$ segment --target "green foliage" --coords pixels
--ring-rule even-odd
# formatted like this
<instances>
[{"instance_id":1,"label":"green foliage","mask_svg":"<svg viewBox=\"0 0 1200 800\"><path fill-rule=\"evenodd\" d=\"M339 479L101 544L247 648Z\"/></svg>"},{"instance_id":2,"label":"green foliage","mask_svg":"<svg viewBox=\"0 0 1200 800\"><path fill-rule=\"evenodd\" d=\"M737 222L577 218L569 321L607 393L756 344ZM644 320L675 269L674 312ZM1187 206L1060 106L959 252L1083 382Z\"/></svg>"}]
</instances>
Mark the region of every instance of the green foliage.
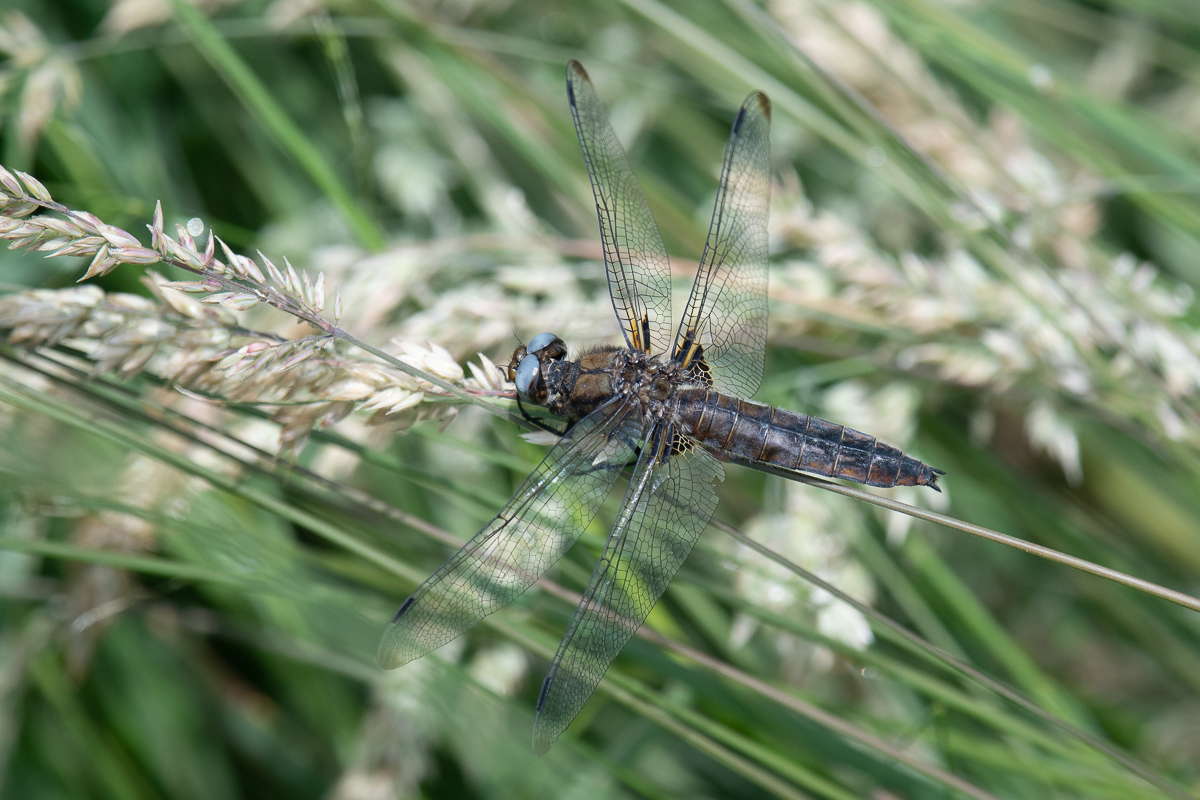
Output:
<instances>
[{"instance_id":1,"label":"green foliage","mask_svg":"<svg viewBox=\"0 0 1200 800\"><path fill-rule=\"evenodd\" d=\"M58 201L139 235L160 200L169 223L196 217L234 248L332 276L345 299L345 327L369 344L435 342L461 362L479 352L505 365L516 342L552 326L575 347L613 334L590 196L564 97L563 68L570 57L588 66L644 186L681 279L702 248L724 139L736 105L754 88L774 102L772 325L767 378L759 399L878 433L945 470L946 506L926 492L902 499L1189 594L1200 592L1200 347L1190 295L1200 283L1200 29L1189 1L934 3L917 0L774 2L386 2L9 0L0 34L0 163L35 175ZM545 452L508 423L432 396L368 429L359 399L271 397L272 423L250 396L206 397L176 390L154 369L95 375L86 335L22 350L19 319L0 350L0 798L815 797L1149 798L1200 795L1200 615L1148 593L1010 548L780 479L728 467L717 517L800 565L781 566L714 526L555 751L536 758L528 741L540 680L573 607L569 593L534 590L443 651L386 674L373 663L379 634L403 597L487 519ZM0 258L2 289L64 288L87 270L86 261L5 252ZM570 591L584 587L621 495L620 491L551 577ZM262 306L238 318L248 328L298 339L296 322ZM95 281L108 292L146 292L128 264ZM280 409L308 418L279 456ZM840 601L809 579L825 579L861 604Z\"/></svg>"}]
</instances>

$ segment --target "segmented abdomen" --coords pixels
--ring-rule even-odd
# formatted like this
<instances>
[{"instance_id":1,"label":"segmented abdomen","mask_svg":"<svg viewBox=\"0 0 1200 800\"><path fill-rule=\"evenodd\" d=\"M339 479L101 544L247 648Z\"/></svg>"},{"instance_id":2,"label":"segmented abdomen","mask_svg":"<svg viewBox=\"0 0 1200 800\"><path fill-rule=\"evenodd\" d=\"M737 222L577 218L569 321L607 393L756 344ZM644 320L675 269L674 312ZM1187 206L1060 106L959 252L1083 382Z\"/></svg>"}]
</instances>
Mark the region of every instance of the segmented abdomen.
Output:
<instances>
[{"instance_id":1,"label":"segmented abdomen","mask_svg":"<svg viewBox=\"0 0 1200 800\"><path fill-rule=\"evenodd\" d=\"M684 389L679 392L677 419L684 432L704 444L749 461L770 464L780 468L846 479L878 487L923 485L940 491L935 480L943 473L866 434L820 419L728 396L711 389Z\"/></svg>"}]
</instances>

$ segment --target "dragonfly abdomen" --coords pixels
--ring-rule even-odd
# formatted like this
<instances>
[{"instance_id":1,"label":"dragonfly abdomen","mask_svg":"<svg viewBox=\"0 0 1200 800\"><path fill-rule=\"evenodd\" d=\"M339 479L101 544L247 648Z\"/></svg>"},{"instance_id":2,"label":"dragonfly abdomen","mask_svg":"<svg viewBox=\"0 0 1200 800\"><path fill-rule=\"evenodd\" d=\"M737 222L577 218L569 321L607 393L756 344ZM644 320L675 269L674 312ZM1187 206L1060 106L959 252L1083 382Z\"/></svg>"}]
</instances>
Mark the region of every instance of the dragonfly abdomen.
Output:
<instances>
[{"instance_id":1,"label":"dragonfly abdomen","mask_svg":"<svg viewBox=\"0 0 1200 800\"><path fill-rule=\"evenodd\" d=\"M772 465L783 469L845 479L883 488L898 486L928 486L940 492L935 480L942 472L867 434L824 420L722 394L712 389L686 389L680 391L677 419L686 433L701 443L746 461Z\"/></svg>"}]
</instances>

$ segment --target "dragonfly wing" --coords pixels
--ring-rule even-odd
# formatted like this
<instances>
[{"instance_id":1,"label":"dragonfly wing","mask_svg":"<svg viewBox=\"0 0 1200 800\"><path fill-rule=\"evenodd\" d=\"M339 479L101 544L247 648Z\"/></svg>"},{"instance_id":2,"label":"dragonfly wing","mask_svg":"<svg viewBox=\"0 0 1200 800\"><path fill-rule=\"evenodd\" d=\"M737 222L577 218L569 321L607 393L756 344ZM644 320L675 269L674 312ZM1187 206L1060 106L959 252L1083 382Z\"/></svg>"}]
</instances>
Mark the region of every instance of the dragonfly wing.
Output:
<instances>
[{"instance_id":1,"label":"dragonfly wing","mask_svg":"<svg viewBox=\"0 0 1200 800\"><path fill-rule=\"evenodd\" d=\"M585 70L577 61L571 60L567 69L567 86L572 116L594 193L612 302L629 347L654 354L667 352L671 333L670 267L664 243L645 196Z\"/></svg>"},{"instance_id":2,"label":"dragonfly wing","mask_svg":"<svg viewBox=\"0 0 1200 800\"><path fill-rule=\"evenodd\" d=\"M378 662L387 669L398 667L444 645L520 595L542 576L580 536L597 512L617 476L630 461L645 430L636 404L614 399L573 426L530 475L501 513L432 575L404 602L385 632L378 651Z\"/></svg>"},{"instance_id":3,"label":"dragonfly wing","mask_svg":"<svg viewBox=\"0 0 1200 800\"><path fill-rule=\"evenodd\" d=\"M673 436L669 425L656 428L642 452L621 509L600 560L545 679L538 702L534 733L534 750L544 753L569 725L599 683L612 660L642 624L710 521L718 500L713 485L725 475L718 461L698 446L683 452L671 452Z\"/></svg>"},{"instance_id":4,"label":"dragonfly wing","mask_svg":"<svg viewBox=\"0 0 1200 800\"><path fill-rule=\"evenodd\" d=\"M714 212L700 265L675 342L673 357L691 367L694 375L727 394L750 398L761 384L764 366L768 308L767 297L768 249L767 228L770 194L770 104L765 94L756 91L747 98L734 123L726 151Z\"/></svg>"}]
</instances>

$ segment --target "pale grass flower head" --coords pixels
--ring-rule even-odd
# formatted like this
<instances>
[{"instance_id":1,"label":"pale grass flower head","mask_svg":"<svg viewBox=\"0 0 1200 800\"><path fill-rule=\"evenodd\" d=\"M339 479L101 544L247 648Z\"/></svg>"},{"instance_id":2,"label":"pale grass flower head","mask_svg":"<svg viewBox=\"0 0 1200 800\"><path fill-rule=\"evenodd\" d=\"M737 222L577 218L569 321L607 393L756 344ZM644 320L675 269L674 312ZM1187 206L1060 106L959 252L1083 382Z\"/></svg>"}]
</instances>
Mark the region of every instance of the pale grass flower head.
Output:
<instances>
[{"instance_id":1,"label":"pale grass flower head","mask_svg":"<svg viewBox=\"0 0 1200 800\"><path fill-rule=\"evenodd\" d=\"M421 783L433 768L432 748L437 728L437 711L431 685L436 669L422 660L409 665L412 669L396 670L377 676L368 708L347 767L330 792L331 800L372 800L419 796Z\"/></svg>"},{"instance_id":2,"label":"pale grass flower head","mask_svg":"<svg viewBox=\"0 0 1200 800\"><path fill-rule=\"evenodd\" d=\"M110 8L100 27L102 31L112 34L123 35L142 28L158 26L168 22L171 18L171 0L110 0ZM207 14L213 14L222 9L236 4L239 0L185 0Z\"/></svg>"},{"instance_id":3,"label":"pale grass flower head","mask_svg":"<svg viewBox=\"0 0 1200 800\"><path fill-rule=\"evenodd\" d=\"M467 666L468 673L484 687L501 696L513 696L520 688L524 682L528 672L528 657L523 649L512 643L502 643L479 651L471 660Z\"/></svg>"},{"instance_id":4,"label":"pale grass flower head","mask_svg":"<svg viewBox=\"0 0 1200 800\"><path fill-rule=\"evenodd\" d=\"M824 393L823 400L826 416L837 420L848 427L867 432L883 441L904 448L910 442L916 426L916 413L920 400L920 392L914 385L893 380L873 391L865 381L849 380L834 384Z\"/></svg>"},{"instance_id":5,"label":"pale grass flower head","mask_svg":"<svg viewBox=\"0 0 1200 800\"><path fill-rule=\"evenodd\" d=\"M463 369L453 358L447 349L437 344L426 341L422 343L393 339L392 344L402 360L415 367L450 382L461 382L464 377ZM418 385L425 382L418 380Z\"/></svg>"},{"instance_id":6,"label":"pale grass flower head","mask_svg":"<svg viewBox=\"0 0 1200 800\"><path fill-rule=\"evenodd\" d=\"M373 771L352 767L340 776L331 793L332 800L394 800L398 797L403 797L406 793L401 793L396 772L388 768L381 768Z\"/></svg>"},{"instance_id":7,"label":"pale grass flower head","mask_svg":"<svg viewBox=\"0 0 1200 800\"><path fill-rule=\"evenodd\" d=\"M1163 279L1152 266L1134 264L1127 255L1105 256L1090 254L1088 271L1064 269L1054 274L1019 262L1010 263L1011 276L997 275L960 247L938 254L889 256L861 229L829 212L812 213L807 200L776 197L781 236L814 254L815 263L791 259L777 273L788 288L786 299L854 323L896 328L921 342L892 350L885 341L879 353L902 370L932 371L939 380L999 395L1018 389L1053 403L1082 400L1087 403L1143 406L1149 418L1171 420L1158 412L1161 398L1193 402L1200 398L1200 349L1197 337L1180 320L1192 300L1191 292ZM785 312L775 313L776 330L805 329L813 324L804 316ZM1121 398L1098 395L1100 388ZM963 337L962 329L982 331ZM1193 425L1188 436L1200 439ZM1165 427L1151 433L1167 436Z\"/></svg>"},{"instance_id":8,"label":"pale grass flower head","mask_svg":"<svg viewBox=\"0 0 1200 800\"><path fill-rule=\"evenodd\" d=\"M869 575L846 549L847 537L854 536L862 521L861 513L846 507L846 500L814 488L790 482L783 488L786 512L759 514L744 525L746 534L804 568L868 604L874 600L874 587ZM794 613L797 608L806 608L817 617L818 626L823 613L829 626L837 623L838 629L828 633L856 647L867 645L871 639L861 633L866 624L852 607L828 611L834 603L842 605L823 590L809 587L802 579L783 567L750 551L737 547L739 566L734 578L735 590L753 604L781 613ZM797 675L812 654L808 649L797 649L786 643L788 636L776 636L777 644L784 659L800 659L784 667L785 674ZM745 644L759 627L751 619L737 619L731 633L731 645L737 647ZM819 658L815 665L828 664Z\"/></svg>"},{"instance_id":9,"label":"pale grass flower head","mask_svg":"<svg viewBox=\"0 0 1200 800\"><path fill-rule=\"evenodd\" d=\"M817 609L817 625L819 632L859 650L864 650L873 643L874 639L869 623L859 610L822 589L814 587L810 593L810 600ZM870 605L874 603L875 589L873 579L859 562L842 557L820 572L819 576L864 604Z\"/></svg>"},{"instance_id":10,"label":"pale grass flower head","mask_svg":"<svg viewBox=\"0 0 1200 800\"><path fill-rule=\"evenodd\" d=\"M1076 433L1048 403L1042 400L1037 400L1031 406L1025 420L1025 427L1031 444L1047 454L1060 465L1069 484L1078 487L1083 481L1083 473L1080 457L1080 448Z\"/></svg>"},{"instance_id":11,"label":"pale grass flower head","mask_svg":"<svg viewBox=\"0 0 1200 800\"><path fill-rule=\"evenodd\" d=\"M286 29L307 18L320 15L327 12L327 7L324 0L273 0L264 12L264 17L273 28L280 29Z\"/></svg>"},{"instance_id":12,"label":"pale grass flower head","mask_svg":"<svg viewBox=\"0 0 1200 800\"><path fill-rule=\"evenodd\" d=\"M419 405L424 399L424 393L398 386L394 386L375 391L368 395L369 399L361 406L364 411L374 411L381 410L387 415L396 414Z\"/></svg>"},{"instance_id":13,"label":"pale grass flower head","mask_svg":"<svg viewBox=\"0 0 1200 800\"><path fill-rule=\"evenodd\" d=\"M10 10L0 15L0 54L8 56L8 61L0 70L0 100L5 100L10 91L21 86L20 96L16 100L17 137L23 147L33 149L48 123L60 109L72 112L78 108L82 94L82 80L74 59L55 49L34 22L19 11Z\"/></svg>"},{"instance_id":14,"label":"pale grass flower head","mask_svg":"<svg viewBox=\"0 0 1200 800\"><path fill-rule=\"evenodd\" d=\"M450 192L462 183L461 167L458 161L444 151L442 132L434 127L418 102L411 99L373 98L366 106L367 121L377 140L372 163L372 174L381 194L405 217L408 224L431 228L436 237L449 237L457 233L462 223L462 215Z\"/></svg>"},{"instance_id":15,"label":"pale grass flower head","mask_svg":"<svg viewBox=\"0 0 1200 800\"><path fill-rule=\"evenodd\" d=\"M29 73L20 99L17 128L19 140L28 147L33 146L53 116L61 109L73 112L78 107L82 93L82 81L74 61L61 56L52 56Z\"/></svg>"},{"instance_id":16,"label":"pale grass flower head","mask_svg":"<svg viewBox=\"0 0 1200 800\"><path fill-rule=\"evenodd\" d=\"M345 246L321 251L322 260L337 264L341 277L341 289L347 311L346 321L360 329L373 330L382 326L398 305L423 287L422 262L426 256L421 249L414 246L400 245L376 254L364 255L356 248Z\"/></svg>"},{"instance_id":17,"label":"pale grass flower head","mask_svg":"<svg viewBox=\"0 0 1200 800\"><path fill-rule=\"evenodd\" d=\"M498 358L513 340L513 331L521 312L522 300L511 296L492 281L477 281L440 292L428 306L406 317L397 325L398 337L414 341L435 340L457 353L465 355L482 351L495 353Z\"/></svg>"},{"instance_id":18,"label":"pale grass flower head","mask_svg":"<svg viewBox=\"0 0 1200 800\"><path fill-rule=\"evenodd\" d=\"M283 450L299 451L313 430L330 427L373 399L371 423L401 429L422 418L450 421L458 409L447 403L418 408L434 388L376 360L340 354L333 346L339 329L321 316L330 298L335 320L340 316L341 296L329 287L323 270L314 278L284 259L281 267L259 252L257 261L235 253L210 234L202 244L193 235L203 224L176 225L174 237L167 232L161 205L157 207L150 228L154 249L143 248L134 237L84 212L75 212L55 203L36 178L0 168L0 211L0 236L9 239L12 247L50 251L52 255L94 255L85 278L108 273L120 263L152 263L165 260L197 274L202 280L166 281L153 271L142 280L152 297L104 293L95 288L32 291L0 298L0 327L9 329L9 341L33 347L65 343L95 362L97 372L114 371L126 378L146 370L191 391L272 406ZM316 333L295 339L245 328L246 321L236 315L265 303L307 322ZM435 377L461 385L464 373L444 347L401 343L401 350ZM63 216L34 215L40 206Z\"/></svg>"},{"instance_id":19,"label":"pale grass flower head","mask_svg":"<svg viewBox=\"0 0 1200 800\"><path fill-rule=\"evenodd\" d=\"M66 652L68 666L74 677L85 674L97 646L111 623L141 597L129 572L106 566L85 564L70 572L64 588L66 611L71 621L67 627ZM116 466L108 490L112 500L137 508L161 507L188 498L187 482L181 473L157 460L133 453ZM139 516L112 510L103 510L83 515L75 522L70 541L76 546L136 555L153 551L159 546L157 526Z\"/></svg>"},{"instance_id":20,"label":"pale grass flower head","mask_svg":"<svg viewBox=\"0 0 1200 800\"><path fill-rule=\"evenodd\" d=\"M28 16L16 10L7 10L0 18L0 52L11 58L12 66L21 69L28 69L44 61L51 51L51 45L42 32Z\"/></svg>"},{"instance_id":21,"label":"pale grass flower head","mask_svg":"<svg viewBox=\"0 0 1200 800\"><path fill-rule=\"evenodd\" d=\"M515 390L515 385L507 379L507 370L501 368L483 353L478 353L479 364L468 362L468 366L471 376L464 381L464 386L481 391L506 392Z\"/></svg>"},{"instance_id":22,"label":"pale grass flower head","mask_svg":"<svg viewBox=\"0 0 1200 800\"><path fill-rule=\"evenodd\" d=\"M843 601L833 599L828 603L821 606L817 613L817 627L820 632L829 637L840 641L856 650L864 651L874 642L873 632L868 621L861 612Z\"/></svg>"},{"instance_id":23,"label":"pale grass flower head","mask_svg":"<svg viewBox=\"0 0 1200 800\"><path fill-rule=\"evenodd\" d=\"M522 432L519 437L528 443L538 446L552 447L557 444L561 440L561 436L551 431L538 429L538 430Z\"/></svg>"},{"instance_id":24,"label":"pale grass flower head","mask_svg":"<svg viewBox=\"0 0 1200 800\"><path fill-rule=\"evenodd\" d=\"M791 258L774 274L800 290L800 303L854 322L892 327L918 341L899 348L882 345L879 355L902 369L934 373L939 380L1002 396L1014 391L1042 400L1042 420L1028 429L1045 434L1044 408L1080 402L1098 407L1140 407L1152 422L1147 437L1167 436L1200 445L1200 430L1182 410L1200 401L1200 343L1181 317L1192 302L1191 290L1124 254L1112 254L1093 242L1100 218L1096 197L1105 184L1063 160L1053 160L1037 148L1017 114L997 109L980 125L935 78L913 49L891 33L881 12L863 3L773 3L768 8L810 57L869 98L904 138L960 181L968 197L957 209L960 223L976 231L1000 223L1012 233L1019 250L985 265L950 236L932 253L885 252L862 226L829 210L814 210L795 180L785 181L773 195L772 228L775 241L810 252L811 264ZM1075 475L1067 439L1059 433L1055 450L1068 475ZM1042 91L1055 91L1052 74L1036 64L1030 78ZM776 312L774 321L803 329L805 316ZM1052 255L1059 264L1043 265L1033 253ZM875 55L887 51L886 63Z\"/></svg>"}]
</instances>

